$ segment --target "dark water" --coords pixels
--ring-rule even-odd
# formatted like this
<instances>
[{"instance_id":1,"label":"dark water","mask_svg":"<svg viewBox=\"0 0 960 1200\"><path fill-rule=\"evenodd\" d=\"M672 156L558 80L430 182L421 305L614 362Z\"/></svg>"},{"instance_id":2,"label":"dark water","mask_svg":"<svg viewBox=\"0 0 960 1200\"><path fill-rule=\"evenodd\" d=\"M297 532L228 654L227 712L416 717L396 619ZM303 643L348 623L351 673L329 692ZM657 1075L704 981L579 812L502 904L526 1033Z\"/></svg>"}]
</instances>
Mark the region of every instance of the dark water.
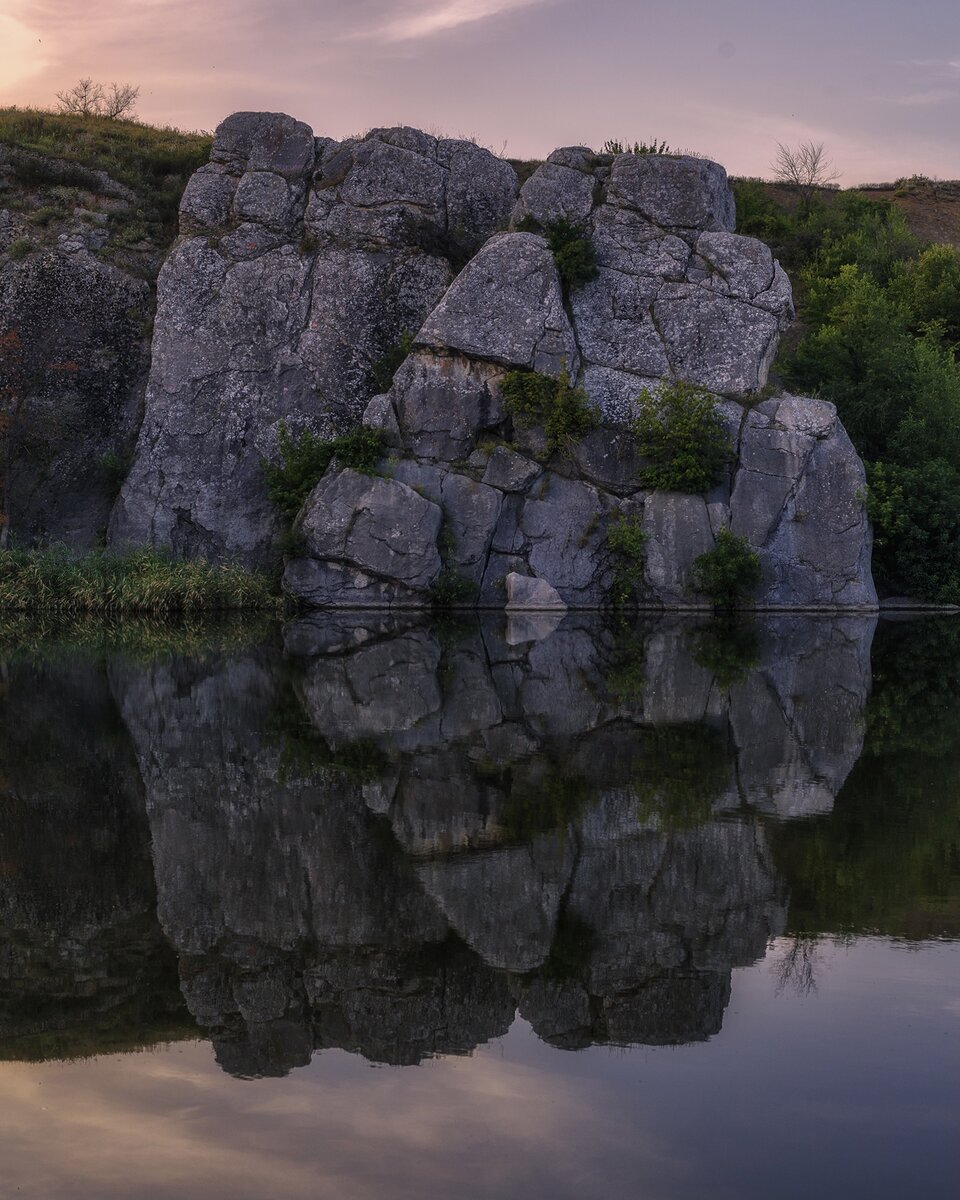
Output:
<instances>
[{"instance_id":1,"label":"dark water","mask_svg":"<svg viewBox=\"0 0 960 1200\"><path fill-rule=\"evenodd\" d=\"M435 628L373 617L271 628L0 630L0 1195L54 1198L578 1198L956 1197L960 1177L960 618L876 624L872 619L771 618L732 628L679 619L610 627L590 618L452 621Z\"/></svg>"}]
</instances>

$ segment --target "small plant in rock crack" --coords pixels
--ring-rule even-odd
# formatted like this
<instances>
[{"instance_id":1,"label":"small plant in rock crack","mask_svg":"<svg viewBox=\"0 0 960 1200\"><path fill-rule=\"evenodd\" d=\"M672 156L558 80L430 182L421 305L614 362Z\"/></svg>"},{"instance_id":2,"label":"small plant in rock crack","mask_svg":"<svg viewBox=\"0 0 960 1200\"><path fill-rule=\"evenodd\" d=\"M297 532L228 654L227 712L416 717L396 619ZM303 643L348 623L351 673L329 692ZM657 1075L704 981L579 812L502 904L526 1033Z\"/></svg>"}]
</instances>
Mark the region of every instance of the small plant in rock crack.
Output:
<instances>
[{"instance_id":1,"label":"small plant in rock crack","mask_svg":"<svg viewBox=\"0 0 960 1200\"><path fill-rule=\"evenodd\" d=\"M627 604L643 584L645 570L647 535L643 527L641 517L620 515L610 526L607 536L607 545L617 561L611 595L611 599L617 608Z\"/></svg>"},{"instance_id":2,"label":"small plant in rock crack","mask_svg":"<svg viewBox=\"0 0 960 1200\"><path fill-rule=\"evenodd\" d=\"M584 389L573 385L565 366L557 378L536 372L519 370L508 373L501 382L501 390L506 408L518 428L542 427L547 437L550 451L565 450L574 442L579 440L599 424L599 415L591 405Z\"/></svg>"},{"instance_id":3,"label":"small plant in rock crack","mask_svg":"<svg viewBox=\"0 0 960 1200\"><path fill-rule=\"evenodd\" d=\"M761 567L759 558L745 537L736 535L727 529L721 529L717 535L715 547L694 559L691 580L695 589L712 600L718 609L729 611L742 605L743 601L758 587L761 581Z\"/></svg>"}]
</instances>

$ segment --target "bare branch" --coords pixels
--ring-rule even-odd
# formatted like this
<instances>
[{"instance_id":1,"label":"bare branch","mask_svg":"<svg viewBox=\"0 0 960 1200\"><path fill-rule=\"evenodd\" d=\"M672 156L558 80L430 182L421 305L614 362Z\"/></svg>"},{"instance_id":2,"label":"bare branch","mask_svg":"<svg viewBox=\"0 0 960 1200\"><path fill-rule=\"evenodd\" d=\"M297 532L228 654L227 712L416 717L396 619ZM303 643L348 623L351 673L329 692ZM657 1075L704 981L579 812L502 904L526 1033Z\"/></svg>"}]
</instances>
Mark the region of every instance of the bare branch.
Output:
<instances>
[{"instance_id":1,"label":"bare branch","mask_svg":"<svg viewBox=\"0 0 960 1200\"><path fill-rule=\"evenodd\" d=\"M102 84L95 84L90 77L83 77L71 89L56 93L60 112L81 115L95 115L100 113L104 97Z\"/></svg>"},{"instance_id":2,"label":"bare branch","mask_svg":"<svg viewBox=\"0 0 960 1200\"><path fill-rule=\"evenodd\" d=\"M815 190L835 182L839 177L839 173L827 156L822 142L805 141L793 148L778 142L778 152L772 168L776 179L795 189L805 207L809 205Z\"/></svg>"},{"instance_id":3,"label":"bare branch","mask_svg":"<svg viewBox=\"0 0 960 1200\"><path fill-rule=\"evenodd\" d=\"M109 90L104 96L100 110L103 116L115 119L131 119L135 114L135 106L140 90L140 86L134 86L128 83L120 84L112 82Z\"/></svg>"}]
</instances>

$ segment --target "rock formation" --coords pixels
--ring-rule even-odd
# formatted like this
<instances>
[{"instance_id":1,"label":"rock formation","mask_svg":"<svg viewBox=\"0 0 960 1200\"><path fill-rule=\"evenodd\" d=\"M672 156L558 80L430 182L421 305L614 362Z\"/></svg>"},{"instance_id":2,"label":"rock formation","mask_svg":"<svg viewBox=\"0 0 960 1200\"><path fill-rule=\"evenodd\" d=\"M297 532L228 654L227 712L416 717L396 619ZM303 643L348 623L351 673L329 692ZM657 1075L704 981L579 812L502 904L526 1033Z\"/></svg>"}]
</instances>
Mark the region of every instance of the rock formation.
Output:
<instances>
[{"instance_id":1,"label":"rock formation","mask_svg":"<svg viewBox=\"0 0 960 1200\"><path fill-rule=\"evenodd\" d=\"M84 549L102 538L119 472L136 451L108 524L111 545L151 544L184 556L273 566L283 523L267 495L262 463L277 460L280 422L291 436L341 434L362 420L389 443L373 481L334 461L300 513L304 552L287 561L286 590L310 607L424 607L437 587L453 583L462 604L597 608L609 603L618 568L607 534L624 517L646 535L647 563L633 601L648 607L704 607L690 583L691 564L724 527L746 536L762 558L763 582L753 601L759 608L875 608L862 466L830 404L788 395L761 399L780 334L794 315L789 281L764 244L736 234L734 204L723 168L707 160L670 155L598 155L581 146L557 150L521 185L512 165L471 143L395 127L336 143L284 114L236 113L219 126L209 161L189 180L180 205L180 236L160 272L148 382L142 333L151 301L145 284L106 262L109 211L78 209L53 246L18 260L0 254L0 385L18 408L7 503L17 541L61 540ZM703 496L645 490L631 428L640 392L683 380L713 394L730 436L733 460L715 487ZM582 439L555 445L538 428L519 428L505 407L501 383L516 369L571 377L601 422ZM571 278L556 242L558 223L588 240L595 263L593 278ZM34 235L18 212L0 209L0 251ZM131 206L131 193L100 174L72 167L105 193L101 205Z\"/></svg>"},{"instance_id":2,"label":"rock formation","mask_svg":"<svg viewBox=\"0 0 960 1200\"><path fill-rule=\"evenodd\" d=\"M623 155L606 160L578 147L555 152L524 185L512 219L549 230L555 220L576 221L593 243L596 277L579 287L565 286L546 238L531 232L497 233L468 263L424 322L387 395L373 399L363 419L392 444L376 485L335 464L309 498L301 515L306 552L286 565L285 588L314 607L422 607L444 573L460 577L482 607L503 607L520 588L525 606L594 608L608 604L618 565L607 538L612 525L625 518L641 527L647 546L644 578L634 600L650 607L705 607L689 581L693 560L712 547L721 527L746 537L760 555L764 579L753 603L762 608L875 608L862 466L830 404L786 395L757 402L781 332L793 315L790 284L764 244L734 234L733 200L722 168L700 159ZM705 496L644 490L630 428L640 390L656 391L664 380L684 380L713 392L730 436L734 460L724 478ZM505 407L500 384L510 369L572 376L603 422L573 447L551 447L537 431L519 429Z\"/></svg>"},{"instance_id":3,"label":"rock formation","mask_svg":"<svg viewBox=\"0 0 960 1200\"><path fill-rule=\"evenodd\" d=\"M277 423L284 419L292 431L339 432L357 423L374 390L373 368L405 332L415 332L446 290L458 266L507 218L517 195L513 168L469 142L435 138L411 129L374 130L363 138L338 143L315 137L307 126L281 114L237 113L218 128L210 163L194 175L181 200L181 238L159 278L153 362L137 456L114 513L112 541L167 546L179 555L239 559L253 566L268 563L280 525L264 488L260 461L275 451Z\"/></svg>"}]
</instances>

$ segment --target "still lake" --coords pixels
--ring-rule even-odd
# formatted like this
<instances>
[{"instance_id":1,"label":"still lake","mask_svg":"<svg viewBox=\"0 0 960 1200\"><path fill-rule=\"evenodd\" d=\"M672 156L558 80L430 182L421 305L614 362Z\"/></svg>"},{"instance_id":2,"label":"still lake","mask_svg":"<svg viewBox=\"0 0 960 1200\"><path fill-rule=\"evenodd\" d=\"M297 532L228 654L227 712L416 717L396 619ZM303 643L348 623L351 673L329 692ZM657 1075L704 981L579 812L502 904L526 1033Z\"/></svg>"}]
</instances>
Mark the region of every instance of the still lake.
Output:
<instances>
[{"instance_id":1,"label":"still lake","mask_svg":"<svg viewBox=\"0 0 960 1200\"><path fill-rule=\"evenodd\" d=\"M633 1200L956 1197L960 1192L960 618L766 616L732 626L682 617L610 623L593 616L488 616L423 625L416 617L357 614L272 623L44 627L10 621L0 628L0 1196L50 1200L411 1200L422 1197Z\"/></svg>"}]
</instances>

